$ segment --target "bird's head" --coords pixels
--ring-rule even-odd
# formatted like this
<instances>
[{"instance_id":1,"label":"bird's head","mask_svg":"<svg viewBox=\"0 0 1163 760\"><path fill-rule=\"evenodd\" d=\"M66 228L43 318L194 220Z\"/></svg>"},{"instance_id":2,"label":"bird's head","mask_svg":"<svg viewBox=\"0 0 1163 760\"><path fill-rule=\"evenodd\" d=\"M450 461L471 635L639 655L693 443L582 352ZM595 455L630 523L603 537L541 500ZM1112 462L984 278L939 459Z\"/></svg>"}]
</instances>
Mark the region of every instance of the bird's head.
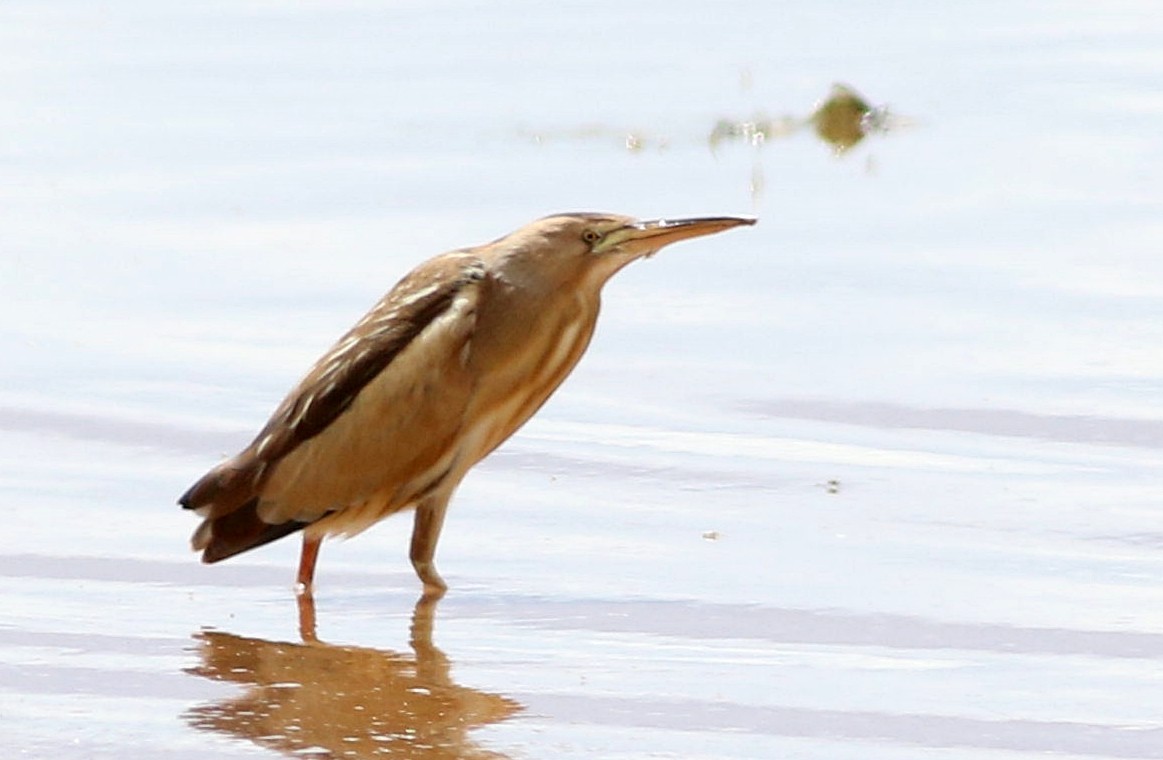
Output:
<instances>
[{"instance_id":1,"label":"bird's head","mask_svg":"<svg viewBox=\"0 0 1163 760\"><path fill-rule=\"evenodd\" d=\"M720 232L737 226L755 224L755 218L737 217L706 217L642 221L628 216L600 213L571 213L545 217L492 244L502 251L510 275L519 273L559 281L587 282L598 288L615 273L631 261L652 255L667 245L686 239Z\"/></svg>"}]
</instances>

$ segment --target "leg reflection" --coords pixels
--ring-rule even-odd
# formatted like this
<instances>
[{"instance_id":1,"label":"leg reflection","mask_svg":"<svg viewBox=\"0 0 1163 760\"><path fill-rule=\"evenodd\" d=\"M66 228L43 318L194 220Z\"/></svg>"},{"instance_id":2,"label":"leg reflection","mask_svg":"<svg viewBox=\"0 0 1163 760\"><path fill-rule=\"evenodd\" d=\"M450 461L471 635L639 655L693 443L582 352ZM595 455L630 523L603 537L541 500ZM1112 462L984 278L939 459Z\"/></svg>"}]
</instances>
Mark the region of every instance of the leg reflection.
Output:
<instances>
[{"instance_id":1,"label":"leg reflection","mask_svg":"<svg viewBox=\"0 0 1163 760\"><path fill-rule=\"evenodd\" d=\"M451 659L432 642L437 601L422 597L414 609L410 633L411 653L327 644L317 639L315 605L309 593L298 596L300 634L304 643L274 642L208 630L196 633L198 664L186 672L211 680L232 682L244 687L241 695L192 708L184 718L199 730L243 738L265 747L293 755L318 747L343 757L502 758L478 746L468 737L472 729L507 719L521 709L519 704L503 696L456 684L451 678Z\"/></svg>"}]
</instances>

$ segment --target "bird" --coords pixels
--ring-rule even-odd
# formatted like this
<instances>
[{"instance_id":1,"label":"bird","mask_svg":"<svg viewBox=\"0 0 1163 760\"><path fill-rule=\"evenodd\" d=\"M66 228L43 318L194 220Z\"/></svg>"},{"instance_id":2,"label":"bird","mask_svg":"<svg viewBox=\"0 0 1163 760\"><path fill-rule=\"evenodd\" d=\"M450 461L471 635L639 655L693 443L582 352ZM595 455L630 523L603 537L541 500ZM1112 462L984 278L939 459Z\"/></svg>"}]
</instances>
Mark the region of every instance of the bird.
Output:
<instances>
[{"instance_id":1,"label":"bird","mask_svg":"<svg viewBox=\"0 0 1163 760\"><path fill-rule=\"evenodd\" d=\"M202 518L190 541L204 563L215 563L302 530L296 590L311 595L320 545L326 536L354 536L396 512L414 510L409 556L426 598L440 598L448 588L433 562L449 501L467 471L524 425L568 376L589 345L599 314L602 288L620 269L675 242L756 223L755 218L727 216L642 220L614 213L562 213L538 219L488 244L449 251L423 262L405 276L320 358L280 404L250 444L206 473L179 498L178 505Z\"/></svg>"}]
</instances>

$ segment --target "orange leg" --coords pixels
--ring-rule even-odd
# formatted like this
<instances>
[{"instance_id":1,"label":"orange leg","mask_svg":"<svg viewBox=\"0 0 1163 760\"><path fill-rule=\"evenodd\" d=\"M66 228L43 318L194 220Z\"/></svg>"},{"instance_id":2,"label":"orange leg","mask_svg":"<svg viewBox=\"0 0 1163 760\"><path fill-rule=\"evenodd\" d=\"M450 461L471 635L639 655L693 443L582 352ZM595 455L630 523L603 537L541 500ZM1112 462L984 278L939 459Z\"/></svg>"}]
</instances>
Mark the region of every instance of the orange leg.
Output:
<instances>
[{"instance_id":1,"label":"orange leg","mask_svg":"<svg viewBox=\"0 0 1163 760\"><path fill-rule=\"evenodd\" d=\"M321 543L322 537L313 538L304 533L299 566L297 580L297 590L299 594L312 594L313 580L316 563Z\"/></svg>"},{"instance_id":2,"label":"orange leg","mask_svg":"<svg viewBox=\"0 0 1163 760\"><path fill-rule=\"evenodd\" d=\"M313 596L308 592L297 594L297 600L299 619L299 626L300 636L304 643L318 643L316 632L316 612Z\"/></svg>"}]
</instances>

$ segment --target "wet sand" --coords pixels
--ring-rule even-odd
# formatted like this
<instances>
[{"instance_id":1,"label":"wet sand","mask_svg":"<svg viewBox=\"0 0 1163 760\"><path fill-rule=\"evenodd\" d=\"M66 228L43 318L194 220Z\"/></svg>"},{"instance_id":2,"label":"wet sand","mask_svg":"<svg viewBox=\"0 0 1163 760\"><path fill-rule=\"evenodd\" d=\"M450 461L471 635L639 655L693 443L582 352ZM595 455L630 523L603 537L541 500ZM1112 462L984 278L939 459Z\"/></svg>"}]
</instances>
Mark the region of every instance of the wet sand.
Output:
<instances>
[{"instance_id":1,"label":"wet sand","mask_svg":"<svg viewBox=\"0 0 1163 760\"><path fill-rule=\"evenodd\" d=\"M1151 758L1163 757L1163 416L1163 340L1156 96L1163 25L1150 2L1119 5L1120 13L1017 3L966 10L771 6L712 16L701 3L583 7L159 6L128 2L97 10L79 3L10 5L1 10L3 226L0 333L0 737L15 757L794 758L828 760ZM406 557L407 518L323 547L314 606L301 607L291 587L298 544L285 541L213 567L199 565L185 543L195 523L173 501L207 467L245 443L309 362L418 259L493 237L546 212L595 207L647 216L753 212L755 229L671 249L622 273L609 287L599 333L577 372L536 419L469 476L453 501L437 560L452 590L437 606L423 605ZM809 124L837 79L897 121L840 150L807 127L757 135L755 124Z\"/></svg>"}]
</instances>

